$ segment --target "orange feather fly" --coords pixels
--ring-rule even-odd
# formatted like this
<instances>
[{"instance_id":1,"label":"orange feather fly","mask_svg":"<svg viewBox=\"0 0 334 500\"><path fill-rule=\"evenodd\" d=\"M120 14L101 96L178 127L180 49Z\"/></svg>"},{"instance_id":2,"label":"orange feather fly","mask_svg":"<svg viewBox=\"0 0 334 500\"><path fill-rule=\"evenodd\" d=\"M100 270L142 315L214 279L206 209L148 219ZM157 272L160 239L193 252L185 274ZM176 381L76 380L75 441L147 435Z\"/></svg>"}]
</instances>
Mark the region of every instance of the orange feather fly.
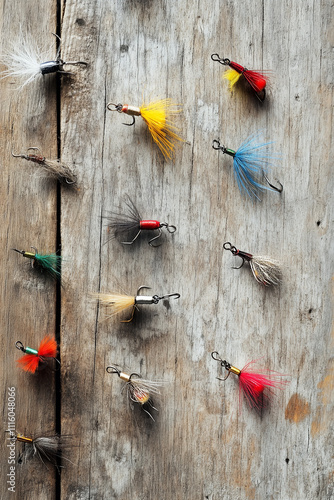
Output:
<instances>
[{"instance_id":1,"label":"orange feather fly","mask_svg":"<svg viewBox=\"0 0 334 500\"><path fill-rule=\"evenodd\" d=\"M50 336L46 336L41 342L37 354L32 353L26 354L17 360L18 364L22 367L22 369L28 372L35 373L40 363L45 361L46 358L56 358L57 352L57 343L54 337ZM31 351L28 347L23 352Z\"/></svg>"}]
</instances>

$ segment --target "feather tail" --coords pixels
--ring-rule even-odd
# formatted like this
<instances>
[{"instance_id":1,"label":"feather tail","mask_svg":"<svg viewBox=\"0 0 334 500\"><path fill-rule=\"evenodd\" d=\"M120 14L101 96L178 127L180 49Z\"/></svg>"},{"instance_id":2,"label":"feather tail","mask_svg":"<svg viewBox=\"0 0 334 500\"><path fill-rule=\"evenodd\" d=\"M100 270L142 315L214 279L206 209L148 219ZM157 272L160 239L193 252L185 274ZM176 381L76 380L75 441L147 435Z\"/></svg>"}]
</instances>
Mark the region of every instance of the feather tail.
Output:
<instances>
[{"instance_id":1,"label":"feather tail","mask_svg":"<svg viewBox=\"0 0 334 500\"><path fill-rule=\"evenodd\" d=\"M135 297L122 294L114 293L109 294L99 293L93 293L92 297L97 299L104 306L110 309L111 312L110 317L125 310L131 307L134 307L135 303Z\"/></svg>"},{"instance_id":2,"label":"feather tail","mask_svg":"<svg viewBox=\"0 0 334 500\"><path fill-rule=\"evenodd\" d=\"M239 392L239 396L244 395L249 405L254 408L260 409L266 406L274 393L274 389L281 389L289 382L282 379L283 375L271 370L264 368L255 369L252 365L257 361L251 361L242 369L239 378L240 385Z\"/></svg>"},{"instance_id":3,"label":"feather tail","mask_svg":"<svg viewBox=\"0 0 334 500\"><path fill-rule=\"evenodd\" d=\"M41 342L40 347L39 345L38 356L44 358L45 358L49 357L54 358L56 357L58 348L57 347L57 343L54 337L50 336L46 336Z\"/></svg>"},{"instance_id":4,"label":"feather tail","mask_svg":"<svg viewBox=\"0 0 334 500\"><path fill-rule=\"evenodd\" d=\"M223 75L223 78L229 81L229 90L232 91L234 86L238 81L240 78L242 74L235 70L231 68L230 68L226 70Z\"/></svg>"},{"instance_id":5,"label":"feather tail","mask_svg":"<svg viewBox=\"0 0 334 500\"><path fill-rule=\"evenodd\" d=\"M250 266L253 274L257 282L266 286L269 285L279 285L281 281L281 271L279 262L269 257L263 256L253 256L250 262Z\"/></svg>"},{"instance_id":6,"label":"feather tail","mask_svg":"<svg viewBox=\"0 0 334 500\"><path fill-rule=\"evenodd\" d=\"M246 70L243 73L243 74L245 78L251 86L256 93L262 92L265 89L267 81L266 76L261 73L256 71Z\"/></svg>"},{"instance_id":7,"label":"feather tail","mask_svg":"<svg viewBox=\"0 0 334 500\"><path fill-rule=\"evenodd\" d=\"M258 143L257 140L259 134L257 133L252 135L240 146L236 152L233 160L234 172L239 188L242 194L247 194L252 200L261 200L260 195L267 190L276 191L266 182L265 177L268 173L269 168L273 165L273 161L279 156L272 151L272 142Z\"/></svg>"},{"instance_id":8,"label":"feather tail","mask_svg":"<svg viewBox=\"0 0 334 500\"><path fill-rule=\"evenodd\" d=\"M170 99L164 99L147 104L143 104L140 109L141 115L148 127L154 141L158 146L163 155L166 160L170 160L172 158L175 148L175 141L184 141L179 135L179 129L173 124L174 117L180 113L181 109Z\"/></svg>"},{"instance_id":9,"label":"feather tail","mask_svg":"<svg viewBox=\"0 0 334 500\"><path fill-rule=\"evenodd\" d=\"M51 160L45 159L43 163L40 164L47 172L50 176L60 181L60 182L64 182L71 185L75 184L77 180L76 176L68 166L58 160Z\"/></svg>"},{"instance_id":10,"label":"feather tail","mask_svg":"<svg viewBox=\"0 0 334 500\"><path fill-rule=\"evenodd\" d=\"M53 278L58 279L60 278L61 264L62 257L56 254L57 253L43 255L36 252L34 259L37 264L48 272Z\"/></svg>"},{"instance_id":11,"label":"feather tail","mask_svg":"<svg viewBox=\"0 0 334 500\"><path fill-rule=\"evenodd\" d=\"M35 373L38 367L40 361L38 356L33 354L26 354L16 361L21 367L24 371L32 373Z\"/></svg>"}]
</instances>

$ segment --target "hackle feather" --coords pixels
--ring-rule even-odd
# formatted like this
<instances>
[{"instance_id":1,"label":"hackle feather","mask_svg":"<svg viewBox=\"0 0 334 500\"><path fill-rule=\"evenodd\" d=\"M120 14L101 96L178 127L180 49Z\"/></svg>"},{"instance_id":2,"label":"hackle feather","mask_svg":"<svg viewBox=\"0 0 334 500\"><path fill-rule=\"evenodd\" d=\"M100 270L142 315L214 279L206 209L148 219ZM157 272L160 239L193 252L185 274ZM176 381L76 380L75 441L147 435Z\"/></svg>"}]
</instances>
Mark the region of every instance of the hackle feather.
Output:
<instances>
[{"instance_id":1,"label":"hackle feather","mask_svg":"<svg viewBox=\"0 0 334 500\"><path fill-rule=\"evenodd\" d=\"M279 285L281 281L282 277L280 266L278 261L266 256L253 256L249 263L253 274L257 282L266 286L271 285Z\"/></svg>"},{"instance_id":2,"label":"hackle feather","mask_svg":"<svg viewBox=\"0 0 334 500\"><path fill-rule=\"evenodd\" d=\"M35 373L40 363L46 360L46 358L56 358L58 349L56 339L52 336L45 336L41 342L37 354L26 354L20 358L17 362L23 370L31 373Z\"/></svg>"},{"instance_id":3,"label":"hackle feather","mask_svg":"<svg viewBox=\"0 0 334 500\"><path fill-rule=\"evenodd\" d=\"M229 81L229 90L232 91L234 86L238 81L240 78L242 74L231 68L228 68L223 74L223 78Z\"/></svg>"},{"instance_id":4,"label":"hackle feather","mask_svg":"<svg viewBox=\"0 0 334 500\"><path fill-rule=\"evenodd\" d=\"M179 114L181 111L180 107L172 101L172 99L167 98L146 104L144 103L140 108L141 116L146 123L154 141L158 146L166 160L170 160L172 158L175 148L175 141L181 141L183 140L179 135L180 130L175 126L173 121L175 116Z\"/></svg>"},{"instance_id":5,"label":"hackle feather","mask_svg":"<svg viewBox=\"0 0 334 500\"><path fill-rule=\"evenodd\" d=\"M103 306L107 307L110 311L110 316L112 316L123 311L127 309L135 306L135 297L117 293L105 294L107 293L92 293L92 297L98 300Z\"/></svg>"},{"instance_id":6,"label":"hackle feather","mask_svg":"<svg viewBox=\"0 0 334 500\"><path fill-rule=\"evenodd\" d=\"M50 56L54 51L52 48L48 51L40 49L37 45L35 39L30 36L24 36L21 30L17 41L12 43L8 50L3 53L0 57L0 62L8 68L0 74L0 78L12 77L17 78L22 81L19 90L24 87L37 77L42 76L41 67L40 65L45 61L50 60Z\"/></svg>"},{"instance_id":7,"label":"hackle feather","mask_svg":"<svg viewBox=\"0 0 334 500\"><path fill-rule=\"evenodd\" d=\"M255 408L259 410L267 406L271 398L275 393L274 389L283 389L288 382L288 381L282 379L283 375L269 369L260 367L255 369L252 365L257 362L254 360L246 364L239 375L239 380L240 384L239 389L239 398L240 402L243 394L244 395L250 407Z\"/></svg>"},{"instance_id":8,"label":"hackle feather","mask_svg":"<svg viewBox=\"0 0 334 500\"><path fill-rule=\"evenodd\" d=\"M266 191L276 191L266 181L264 176L268 176L270 168L274 166L274 162L279 156L272 151L273 141L264 143L257 142L260 133L255 133L247 138L245 142L238 148L233 159L234 173L239 189L242 194L247 194L253 200L261 200L260 195Z\"/></svg>"}]
</instances>

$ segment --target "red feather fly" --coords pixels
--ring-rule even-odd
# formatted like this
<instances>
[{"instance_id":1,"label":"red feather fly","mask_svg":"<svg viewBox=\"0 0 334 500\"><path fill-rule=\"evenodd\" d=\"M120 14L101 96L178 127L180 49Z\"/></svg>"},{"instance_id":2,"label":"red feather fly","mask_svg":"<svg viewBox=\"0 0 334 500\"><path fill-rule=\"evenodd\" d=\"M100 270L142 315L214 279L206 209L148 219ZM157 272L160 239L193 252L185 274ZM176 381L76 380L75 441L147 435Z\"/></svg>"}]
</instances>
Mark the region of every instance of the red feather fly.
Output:
<instances>
[{"instance_id":1,"label":"red feather fly","mask_svg":"<svg viewBox=\"0 0 334 500\"><path fill-rule=\"evenodd\" d=\"M265 97L265 89L267 81L267 77L262 73L253 70L249 70L246 68L235 62L231 61L227 58L220 58L218 54L212 54L211 57L212 60L229 67L224 76L229 82L230 91L234 86L242 75L249 84L254 91L256 95L260 101L264 101Z\"/></svg>"},{"instance_id":2,"label":"red feather fly","mask_svg":"<svg viewBox=\"0 0 334 500\"><path fill-rule=\"evenodd\" d=\"M17 361L24 371L35 373L40 363L45 362L47 358L56 358L57 352L57 343L54 337L50 336L46 336L41 342L38 351L34 349L28 347L24 347L20 341L16 342L16 347L23 352L27 353Z\"/></svg>"},{"instance_id":3,"label":"red feather fly","mask_svg":"<svg viewBox=\"0 0 334 500\"><path fill-rule=\"evenodd\" d=\"M245 365L243 369L240 370L224 360L220 359L218 352L215 351L210 354L214 360L219 361L224 368L228 371L228 375L223 379L218 380L226 380L231 372L239 376L239 401L241 405L242 396L245 397L250 407L260 410L265 407L270 400L272 395L274 395L274 389L282 388L289 382L282 379L283 375L268 369L259 367L257 370L252 365L257 361L251 361Z\"/></svg>"}]
</instances>

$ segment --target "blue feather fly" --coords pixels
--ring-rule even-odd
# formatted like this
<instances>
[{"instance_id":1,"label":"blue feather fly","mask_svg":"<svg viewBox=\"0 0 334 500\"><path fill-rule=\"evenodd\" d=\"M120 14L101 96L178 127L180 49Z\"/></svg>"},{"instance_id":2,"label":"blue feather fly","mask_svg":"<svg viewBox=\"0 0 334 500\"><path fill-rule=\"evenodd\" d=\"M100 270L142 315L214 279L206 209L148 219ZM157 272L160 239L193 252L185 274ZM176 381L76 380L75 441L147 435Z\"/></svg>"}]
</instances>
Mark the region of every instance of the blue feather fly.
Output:
<instances>
[{"instance_id":1,"label":"blue feather fly","mask_svg":"<svg viewBox=\"0 0 334 500\"><path fill-rule=\"evenodd\" d=\"M242 194L247 194L253 200L261 201L260 195L267 190L273 191L282 192L283 186L279 181L280 187L276 187L268 181L268 173L271 166L273 166L273 160L277 159L278 155L273 152L271 148L273 141L264 143L257 142L260 133L255 133L247 138L236 151L232 150L220 145L219 140L214 140L212 147L217 150L221 150L223 153L233 157L234 174L238 184L239 189Z\"/></svg>"}]
</instances>

